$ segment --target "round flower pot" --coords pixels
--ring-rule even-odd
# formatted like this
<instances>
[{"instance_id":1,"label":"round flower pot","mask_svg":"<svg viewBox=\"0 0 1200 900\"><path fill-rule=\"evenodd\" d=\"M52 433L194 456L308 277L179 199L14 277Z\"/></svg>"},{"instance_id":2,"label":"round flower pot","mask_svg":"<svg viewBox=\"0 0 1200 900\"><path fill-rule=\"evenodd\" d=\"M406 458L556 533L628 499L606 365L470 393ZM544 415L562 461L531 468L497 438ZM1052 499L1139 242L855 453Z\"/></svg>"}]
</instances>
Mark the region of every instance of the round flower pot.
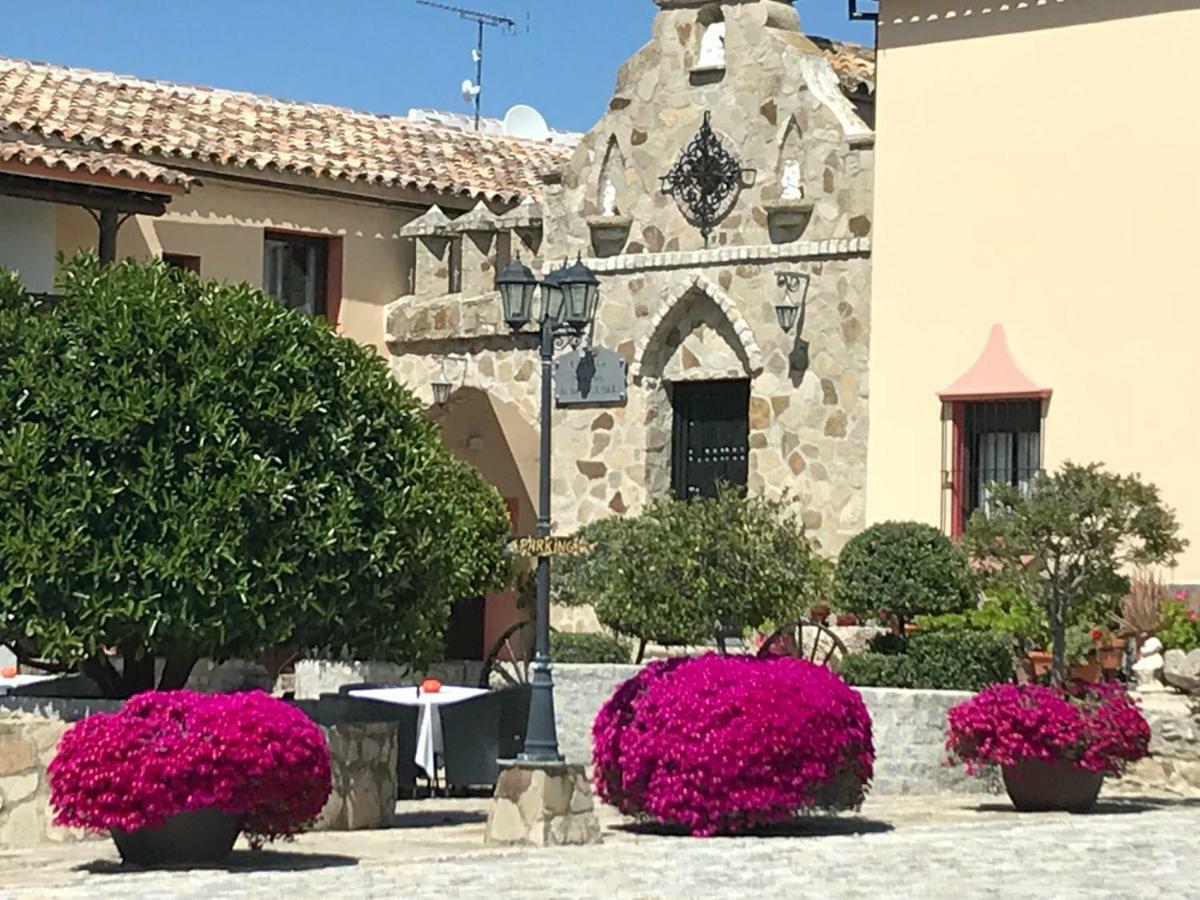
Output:
<instances>
[{"instance_id":1,"label":"round flower pot","mask_svg":"<svg viewBox=\"0 0 1200 900\"><path fill-rule=\"evenodd\" d=\"M1023 812L1045 812L1054 811L1080 813L1089 811L1097 800L1105 774L1088 771L1065 761L1049 762L1029 759L1014 766L1002 766L1003 779L1010 799L1017 810Z\"/></svg>"},{"instance_id":2,"label":"round flower pot","mask_svg":"<svg viewBox=\"0 0 1200 900\"><path fill-rule=\"evenodd\" d=\"M114 827L110 832L123 861L130 864L147 867L177 864L209 864L223 861L230 855L242 827L242 818L216 809L206 809L197 811L182 813L169 817L162 826L129 832Z\"/></svg>"}]
</instances>

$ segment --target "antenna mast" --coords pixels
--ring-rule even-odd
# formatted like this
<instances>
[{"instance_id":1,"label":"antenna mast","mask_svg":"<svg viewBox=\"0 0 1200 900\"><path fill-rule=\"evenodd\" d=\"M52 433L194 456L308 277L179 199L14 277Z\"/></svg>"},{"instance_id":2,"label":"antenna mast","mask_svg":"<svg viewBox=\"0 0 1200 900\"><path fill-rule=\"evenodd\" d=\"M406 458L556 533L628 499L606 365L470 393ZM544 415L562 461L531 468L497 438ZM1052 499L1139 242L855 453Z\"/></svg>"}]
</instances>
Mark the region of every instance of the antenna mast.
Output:
<instances>
[{"instance_id":1,"label":"antenna mast","mask_svg":"<svg viewBox=\"0 0 1200 900\"><path fill-rule=\"evenodd\" d=\"M462 8L431 0L417 0L418 4L440 9L457 14L460 18L477 24L477 46L473 54L476 65L476 77L473 88L475 108L475 131L480 130L481 118L481 100L485 27L503 27L511 34L515 32L518 23L507 17Z\"/></svg>"}]
</instances>

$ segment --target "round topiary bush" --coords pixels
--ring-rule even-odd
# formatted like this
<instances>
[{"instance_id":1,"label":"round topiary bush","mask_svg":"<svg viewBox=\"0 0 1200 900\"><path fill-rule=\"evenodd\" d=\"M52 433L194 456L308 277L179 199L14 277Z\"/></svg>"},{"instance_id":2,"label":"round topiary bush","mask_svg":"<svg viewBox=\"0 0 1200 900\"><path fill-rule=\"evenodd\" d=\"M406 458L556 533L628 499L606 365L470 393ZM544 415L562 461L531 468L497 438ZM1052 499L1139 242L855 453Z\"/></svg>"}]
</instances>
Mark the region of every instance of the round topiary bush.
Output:
<instances>
[{"instance_id":1,"label":"round topiary bush","mask_svg":"<svg viewBox=\"0 0 1200 900\"><path fill-rule=\"evenodd\" d=\"M114 828L129 832L156 828L176 814L212 809L242 817L243 829L254 844L299 832L316 819L331 793L330 753L322 732L301 710L261 692L216 695L182 692L148 692L131 698L117 713L94 713L66 730L48 772L56 824L103 832Z\"/></svg>"},{"instance_id":2,"label":"round topiary bush","mask_svg":"<svg viewBox=\"0 0 1200 900\"><path fill-rule=\"evenodd\" d=\"M872 526L854 537L841 551L835 576L834 599L837 609L871 618L882 611L902 624L918 615L933 615L960 612L970 607L974 601L971 572L965 552L935 527L915 522L887 522Z\"/></svg>"},{"instance_id":3,"label":"round topiary bush","mask_svg":"<svg viewBox=\"0 0 1200 900\"><path fill-rule=\"evenodd\" d=\"M857 808L873 775L874 752L870 716L860 696L825 667L790 658L763 659L709 655L694 659L658 661L621 685L601 710L593 728L595 777L599 797L626 814L684 827L696 836L731 833L788 820L812 808Z\"/></svg>"}]
</instances>

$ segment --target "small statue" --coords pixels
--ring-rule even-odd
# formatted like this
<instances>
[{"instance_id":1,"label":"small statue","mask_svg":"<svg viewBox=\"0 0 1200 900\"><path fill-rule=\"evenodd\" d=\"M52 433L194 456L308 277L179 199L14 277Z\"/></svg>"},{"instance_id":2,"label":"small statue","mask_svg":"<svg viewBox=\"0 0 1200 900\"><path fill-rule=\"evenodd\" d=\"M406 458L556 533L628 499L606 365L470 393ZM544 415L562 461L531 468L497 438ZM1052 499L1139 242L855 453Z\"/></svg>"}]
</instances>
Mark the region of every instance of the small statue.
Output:
<instances>
[{"instance_id":1,"label":"small statue","mask_svg":"<svg viewBox=\"0 0 1200 900\"><path fill-rule=\"evenodd\" d=\"M611 179L606 179L603 186L601 199L602 211L602 215L606 217L612 217L619 214L617 207L617 190L616 186Z\"/></svg>"},{"instance_id":2,"label":"small statue","mask_svg":"<svg viewBox=\"0 0 1200 900\"><path fill-rule=\"evenodd\" d=\"M705 30L701 42L700 55L696 68L720 68L725 66L725 43L726 27L724 22L717 22L709 25Z\"/></svg>"},{"instance_id":3,"label":"small statue","mask_svg":"<svg viewBox=\"0 0 1200 900\"><path fill-rule=\"evenodd\" d=\"M803 199L803 188L800 163L796 160L790 159L783 164L781 179L782 200L798 200Z\"/></svg>"}]
</instances>

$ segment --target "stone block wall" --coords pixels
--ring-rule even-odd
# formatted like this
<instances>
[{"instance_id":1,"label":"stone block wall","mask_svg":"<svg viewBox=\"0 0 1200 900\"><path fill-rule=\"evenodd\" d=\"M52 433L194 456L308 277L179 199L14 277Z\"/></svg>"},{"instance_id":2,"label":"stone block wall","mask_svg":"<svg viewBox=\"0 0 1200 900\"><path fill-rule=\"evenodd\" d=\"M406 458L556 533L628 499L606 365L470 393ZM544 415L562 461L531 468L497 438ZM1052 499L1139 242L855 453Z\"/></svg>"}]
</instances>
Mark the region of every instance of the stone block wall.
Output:
<instances>
[{"instance_id":1,"label":"stone block wall","mask_svg":"<svg viewBox=\"0 0 1200 900\"><path fill-rule=\"evenodd\" d=\"M1122 787L1129 790L1140 789L1162 790L1188 797L1200 797L1200 714L1187 696L1170 693L1145 693L1139 692L1137 696L1152 730L1151 757L1133 765L1122 779Z\"/></svg>"},{"instance_id":2,"label":"stone block wall","mask_svg":"<svg viewBox=\"0 0 1200 900\"><path fill-rule=\"evenodd\" d=\"M396 801L397 727L395 722L374 722L342 724L322 727L330 748L332 765L332 794L313 829L319 831L361 830L387 827L391 821Z\"/></svg>"},{"instance_id":3,"label":"stone block wall","mask_svg":"<svg viewBox=\"0 0 1200 900\"><path fill-rule=\"evenodd\" d=\"M53 826L49 800L49 787L46 768L53 757L60 739L69 723L30 712L0 709L0 851L31 846L44 843L78 840L86 836L84 832Z\"/></svg>"}]
</instances>

